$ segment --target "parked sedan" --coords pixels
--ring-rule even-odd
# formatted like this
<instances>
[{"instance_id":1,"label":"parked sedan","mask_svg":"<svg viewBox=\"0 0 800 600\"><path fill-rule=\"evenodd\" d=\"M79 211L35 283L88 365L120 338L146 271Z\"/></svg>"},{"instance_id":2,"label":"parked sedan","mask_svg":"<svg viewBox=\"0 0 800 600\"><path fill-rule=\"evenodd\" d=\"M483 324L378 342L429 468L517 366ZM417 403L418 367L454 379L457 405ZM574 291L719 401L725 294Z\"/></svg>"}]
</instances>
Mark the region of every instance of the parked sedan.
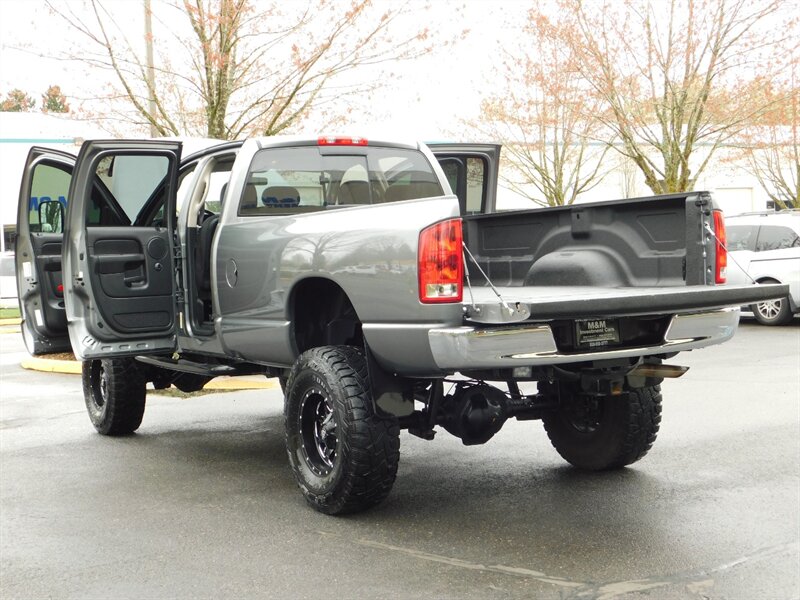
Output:
<instances>
[{"instance_id":1,"label":"parked sedan","mask_svg":"<svg viewBox=\"0 0 800 600\"><path fill-rule=\"evenodd\" d=\"M800 229L800 209L775 212L743 214L726 218L728 255L727 280L729 284L762 283L784 283L790 286L789 297L755 304L750 307L757 321L765 325L777 325L789 322L795 313L800 312Z\"/></svg>"}]
</instances>

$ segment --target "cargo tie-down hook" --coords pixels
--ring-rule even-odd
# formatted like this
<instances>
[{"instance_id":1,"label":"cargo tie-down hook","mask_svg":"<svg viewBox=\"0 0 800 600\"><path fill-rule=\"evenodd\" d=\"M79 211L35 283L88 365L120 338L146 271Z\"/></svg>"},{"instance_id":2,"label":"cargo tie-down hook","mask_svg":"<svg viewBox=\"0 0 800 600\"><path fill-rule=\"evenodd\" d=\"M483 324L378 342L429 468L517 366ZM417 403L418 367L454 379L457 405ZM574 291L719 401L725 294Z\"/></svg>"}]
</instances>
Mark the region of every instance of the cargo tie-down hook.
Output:
<instances>
[{"instance_id":1,"label":"cargo tie-down hook","mask_svg":"<svg viewBox=\"0 0 800 600\"><path fill-rule=\"evenodd\" d=\"M462 246L464 251L465 273L472 306L479 314L480 310L475 304L472 292L472 288L469 276L469 271L466 258L468 257L473 263L484 278L497 297L502 307L511 315L515 313L515 312L503 298L488 276L483 270L475 258L467 247L465 243L462 242Z\"/></svg>"}]
</instances>

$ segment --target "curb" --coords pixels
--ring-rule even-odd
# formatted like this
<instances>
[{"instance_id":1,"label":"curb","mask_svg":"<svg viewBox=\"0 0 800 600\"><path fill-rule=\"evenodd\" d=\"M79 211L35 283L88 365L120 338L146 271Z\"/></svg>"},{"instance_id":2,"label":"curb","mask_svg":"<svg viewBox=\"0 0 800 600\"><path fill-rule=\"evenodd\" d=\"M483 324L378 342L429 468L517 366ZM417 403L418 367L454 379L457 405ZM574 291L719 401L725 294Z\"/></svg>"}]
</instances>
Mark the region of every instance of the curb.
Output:
<instances>
[{"instance_id":1,"label":"curb","mask_svg":"<svg viewBox=\"0 0 800 600\"><path fill-rule=\"evenodd\" d=\"M272 389L280 387L277 378L258 380L246 379L242 377L218 377L207 383L203 389L208 390L233 391L259 389ZM21 361L20 366L25 369L42 372L76 375L81 375L82 366L80 361L59 360L38 358L31 358Z\"/></svg>"},{"instance_id":2,"label":"curb","mask_svg":"<svg viewBox=\"0 0 800 600\"><path fill-rule=\"evenodd\" d=\"M277 378L264 379L261 381L250 380L233 377L218 377L209 382L204 386L203 390L224 390L229 391L259 389L273 389L281 387Z\"/></svg>"},{"instance_id":3,"label":"curb","mask_svg":"<svg viewBox=\"0 0 800 600\"><path fill-rule=\"evenodd\" d=\"M81 374L81 363L77 361L56 360L52 359L32 358L21 361L20 366L25 369L43 372L67 374Z\"/></svg>"},{"instance_id":4,"label":"curb","mask_svg":"<svg viewBox=\"0 0 800 600\"><path fill-rule=\"evenodd\" d=\"M9 325L20 325L21 321L21 319L17 317L15 318L6 318L0 319L0 326Z\"/></svg>"}]
</instances>

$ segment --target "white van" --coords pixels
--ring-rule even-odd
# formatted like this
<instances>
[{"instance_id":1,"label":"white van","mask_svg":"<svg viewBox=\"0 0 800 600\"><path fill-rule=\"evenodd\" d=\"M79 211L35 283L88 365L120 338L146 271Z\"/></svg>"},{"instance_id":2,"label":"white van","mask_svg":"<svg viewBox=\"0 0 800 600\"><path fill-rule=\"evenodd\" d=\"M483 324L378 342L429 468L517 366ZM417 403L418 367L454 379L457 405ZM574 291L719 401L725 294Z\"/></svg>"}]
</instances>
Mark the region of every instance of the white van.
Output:
<instances>
[{"instance_id":1,"label":"white van","mask_svg":"<svg viewBox=\"0 0 800 600\"><path fill-rule=\"evenodd\" d=\"M791 321L794 314L800 312L800 229L800 209L775 212L753 213L726 217L728 255L727 276L728 283L734 285L750 283L779 283L790 284L789 297L752 305L751 309L757 321L765 325L778 325Z\"/></svg>"}]
</instances>

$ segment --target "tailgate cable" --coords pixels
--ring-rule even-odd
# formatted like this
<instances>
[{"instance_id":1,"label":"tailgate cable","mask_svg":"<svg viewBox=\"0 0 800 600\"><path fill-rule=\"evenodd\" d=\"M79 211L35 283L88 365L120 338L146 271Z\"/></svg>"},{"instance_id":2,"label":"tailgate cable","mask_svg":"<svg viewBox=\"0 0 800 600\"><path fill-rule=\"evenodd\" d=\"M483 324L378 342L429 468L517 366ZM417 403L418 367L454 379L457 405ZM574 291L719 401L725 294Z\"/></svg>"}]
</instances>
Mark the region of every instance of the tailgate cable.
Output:
<instances>
[{"instance_id":1,"label":"tailgate cable","mask_svg":"<svg viewBox=\"0 0 800 600\"><path fill-rule=\"evenodd\" d=\"M470 296L472 307L476 312L480 313L480 308L475 305L469 274L467 259L468 256L486 281L499 300L501 305L509 314L513 314L515 312L502 297L497 289L483 270L464 242L461 243L465 254L463 255L464 263L465 275Z\"/></svg>"},{"instance_id":2,"label":"tailgate cable","mask_svg":"<svg viewBox=\"0 0 800 600\"><path fill-rule=\"evenodd\" d=\"M731 259L735 265L739 268L752 283L757 285L758 283L738 262L731 254L726 244L718 238L715 232L708 222L704 222L704 227L709 234L720 244L727 253L727 257Z\"/></svg>"}]
</instances>

